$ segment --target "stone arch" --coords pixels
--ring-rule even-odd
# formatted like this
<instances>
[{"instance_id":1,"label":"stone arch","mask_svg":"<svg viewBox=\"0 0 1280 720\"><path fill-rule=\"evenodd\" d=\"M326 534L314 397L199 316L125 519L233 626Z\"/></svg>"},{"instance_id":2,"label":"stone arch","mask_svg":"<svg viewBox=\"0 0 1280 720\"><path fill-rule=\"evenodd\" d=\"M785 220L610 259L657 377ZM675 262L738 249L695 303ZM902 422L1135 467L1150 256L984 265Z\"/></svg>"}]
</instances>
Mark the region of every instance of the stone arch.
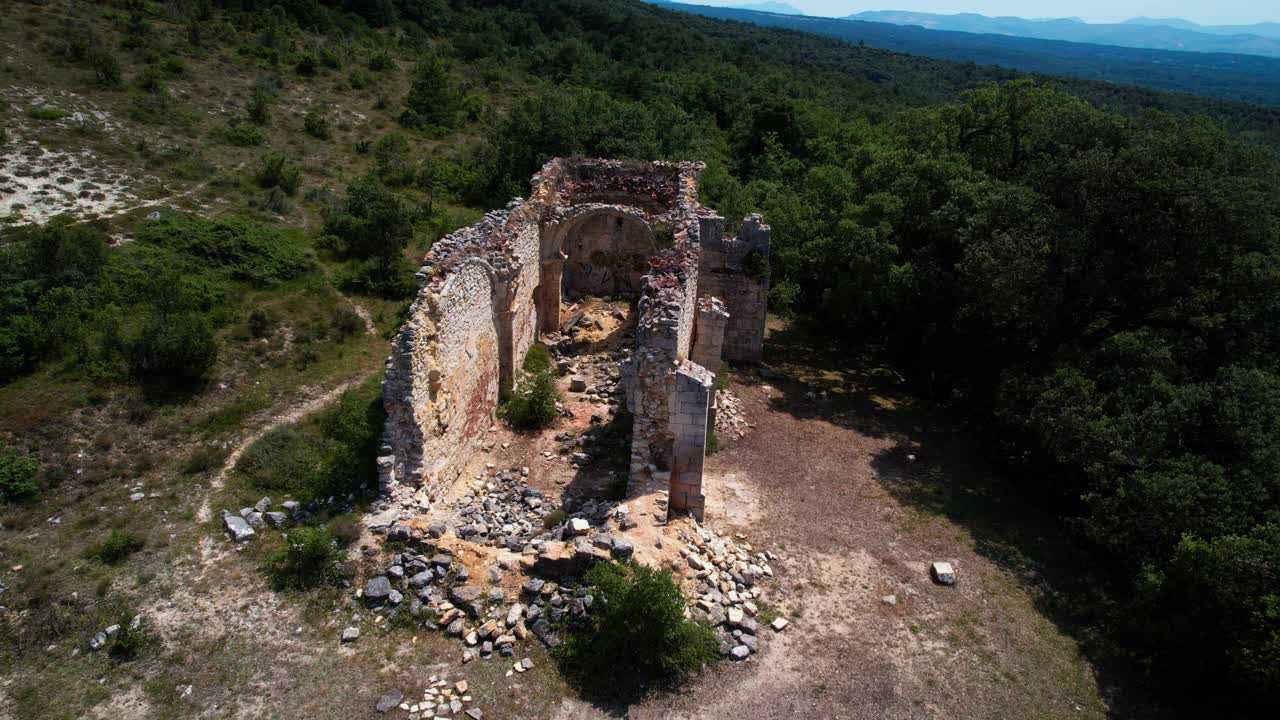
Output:
<instances>
[{"instance_id":1,"label":"stone arch","mask_svg":"<svg viewBox=\"0 0 1280 720\"><path fill-rule=\"evenodd\" d=\"M648 269L648 261L658 250L654 230L646 214L636 208L614 205L589 204L575 207L545 233L542 251L544 266L548 261L561 263L561 279L559 284L563 291L601 295L634 294L640 291L640 279ZM552 279L544 274L543 285Z\"/></svg>"}]
</instances>

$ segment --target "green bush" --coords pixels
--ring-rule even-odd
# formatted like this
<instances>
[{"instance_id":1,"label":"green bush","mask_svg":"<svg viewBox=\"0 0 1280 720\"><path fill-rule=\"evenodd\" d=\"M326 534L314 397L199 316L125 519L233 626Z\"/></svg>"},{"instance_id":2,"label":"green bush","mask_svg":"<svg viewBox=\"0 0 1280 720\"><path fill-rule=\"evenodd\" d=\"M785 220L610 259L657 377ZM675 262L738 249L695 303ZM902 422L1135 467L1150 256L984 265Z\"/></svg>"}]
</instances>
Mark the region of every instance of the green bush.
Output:
<instances>
[{"instance_id":1,"label":"green bush","mask_svg":"<svg viewBox=\"0 0 1280 720\"><path fill-rule=\"evenodd\" d=\"M285 547L268 557L264 568L273 589L277 591L307 589L335 583L339 577L338 568L339 552L334 538L325 527L299 527L288 532L285 538Z\"/></svg>"},{"instance_id":2,"label":"green bush","mask_svg":"<svg viewBox=\"0 0 1280 720\"><path fill-rule=\"evenodd\" d=\"M307 77L315 76L319 69L320 65L319 59L315 54L309 53L305 53L299 59L295 65L295 71L300 75Z\"/></svg>"},{"instance_id":3,"label":"green bush","mask_svg":"<svg viewBox=\"0 0 1280 720\"><path fill-rule=\"evenodd\" d=\"M122 74L119 62L115 55L109 51L100 49L93 52L90 57L90 62L95 74L95 79L98 85L105 88L113 88L121 86Z\"/></svg>"},{"instance_id":4,"label":"green bush","mask_svg":"<svg viewBox=\"0 0 1280 720\"><path fill-rule=\"evenodd\" d=\"M180 214L169 214L158 220L145 222L137 227L135 236L139 244L163 248L198 260L205 270L213 268L230 274L233 278L261 284L267 284L297 277L312 267L314 260L296 233L265 225L245 217L233 216L212 219ZM266 180L290 183L289 177L280 178L273 175ZM289 175L289 169L272 169L277 175Z\"/></svg>"},{"instance_id":5,"label":"green bush","mask_svg":"<svg viewBox=\"0 0 1280 720\"><path fill-rule=\"evenodd\" d=\"M191 312L171 313L153 312L146 322L140 336L129 347L129 363L132 374L140 380L190 384L203 380L216 361L219 351L219 345L208 317L202 314Z\"/></svg>"},{"instance_id":6,"label":"green bush","mask_svg":"<svg viewBox=\"0 0 1280 720\"><path fill-rule=\"evenodd\" d=\"M0 444L0 500L9 501L22 500L33 496L40 490L37 482L38 464L35 458L19 450Z\"/></svg>"},{"instance_id":7,"label":"green bush","mask_svg":"<svg viewBox=\"0 0 1280 720\"><path fill-rule=\"evenodd\" d=\"M221 138L229 144L244 147L260 146L265 140L256 126L247 122L233 122L221 131Z\"/></svg>"},{"instance_id":8,"label":"green bush","mask_svg":"<svg viewBox=\"0 0 1280 720\"><path fill-rule=\"evenodd\" d=\"M368 68L373 71L378 72L384 71L394 67L394 63L390 55L384 50L379 50L371 56L368 62Z\"/></svg>"},{"instance_id":9,"label":"green bush","mask_svg":"<svg viewBox=\"0 0 1280 720\"><path fill-rule=\"evenodd\" d=\"M308 112L304 117L304 129L307 134L319 140L328 140L331 136L330 128L327 120L324 116L314 112Z\"/></svg>"},{"instance_id":10,"label":"green bush","mask_svg":"<svg viewBox=\"0 0 1280 720\"><path fill-rule=\"evenodd\" d=\"M323 239L340 257L356 261L349 266L339 281L345 289L390 297L408 297L416 288L413 266L404 258L404 251L413 235L414 214L401 198L375 176L368 176L350 183L344 208L326 217L324 232L327 237Z\"/></svg>"},{"instance_id":11,"label":"green bush","mask_svg":"<svg viewBox=\"0 0 1280 720\"><path fill-rule=\"evenodd\" d=\"M529 348L524 359L522 366L525 373L533 374L552 373L555 368L553 357L548 347L540 343L536 343Z\"/></svg>"},{"instance_id":12,"label":"green bush","mask_svg":"<svg viewBox=\"0 0 1280 720\"><path fill-rule=\"evenodd\" d=\"M153 640L141 626L133 627L132 622L133 615L126 613L121 615L117 621L121 628L108 644L107 649L108 655L117 662L126 662L136 659L147 648L152 645Z\"/></svg>"},{"instance_id":13,"label":"green bush","mask_svg":"<svg viewBox=\"0 0 1280 720\"><path fill-rule=\"evenodd\" d=\"M461 105L462 97L441 58L433 53L427 55L420 61L413 81L405 101L405 109L400 118L400 122L407 127L420 128L450 128L455 126Z\"/></svg>"},{"instance_id":14,"label":"green bush","mask_svg":"<svg viewBox=\"0 0 1280 720\"><path fill-rule=\"evenodd\" d=\"M266 337L270 334L272 323L270 316L266 311L260 308L256 308L250 312L247 322L248 328L252 337L260 339Z\"/></svg>"},{"instance_id":15,"label":"green bush","mask_svg":"<svg viewBox=\"0 0 1280 720\"><path fill-rule=\"evenodd\" d=\"M254 179L258 186L265 189L278 188L287 195L291 196L297 192L301 182L301 173L298 167L293 164L283 153L269 153L261 158Z\"/></svg>"},{"instance_id":16,"label":"green bush","mask_svg":"<svg viewBox=\"0 0 1280 720\"><path fill-rule=\"evenodd\" d=\"M250 98L247 108L247 115L250 121L257 125L267 125L270 120L270 109L272 101L272 95L263 88L255 88Z\"/></svg>"},{"instance_id":17,"label":"green bush","mask_svg":"<svg viewBox=\"0 0 1280 720\"><path fill-rule=\"evenodd\" d=\"M655 682L674 680L697 670L717 657L719 644L710 626L685 619L686 599L668 570L658 570L632 562L623 564L599 563L586 574L585 581L594 587L596 601L587 620L571 626L564 643L552 652L568 676L588 689L621 699L634 698Z\"/></svg>"},{"instance_id":18,"label":"green bush","mask_svg":"<svg viewBox=\"0 0 1280 720\"><path fill-rule=\"evenodd\" d=\"M117 529L112 529L107 537L92 553L92 557L108 565L116 565L144 546L145 542L143 538L130 532Z\"/></svg>"},{"instance_id":19,"label":"green bush","mask_svg":"<svg viewBox=\"0 0 1280 720\"><path fill-rule=\"evenodd\" d=\"M556 387L554 376L549 371L527 375L521 384L502 405L499 414L516 428L522 430L534 430L548 427L556 421L560 413L557 407L560 397Z\"/></svg>"}]
</instances>

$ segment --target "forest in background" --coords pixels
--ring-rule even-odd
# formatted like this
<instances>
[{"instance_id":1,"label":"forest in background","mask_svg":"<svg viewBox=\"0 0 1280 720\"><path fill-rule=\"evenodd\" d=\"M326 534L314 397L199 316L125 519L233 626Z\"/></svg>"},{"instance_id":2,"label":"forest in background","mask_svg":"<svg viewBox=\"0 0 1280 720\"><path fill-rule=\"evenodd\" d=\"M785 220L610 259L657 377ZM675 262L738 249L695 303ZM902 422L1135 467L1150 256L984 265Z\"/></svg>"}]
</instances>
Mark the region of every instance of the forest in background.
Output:
<instances>
[{"instance_id":1,"label":"forest in background","mask_svg":"<svg viewBox=\"0 0 1280 720\"><path fill-rule=\"evenodd\" d=\"M351 262L344 288L403 299L412 288L403 254L417 219L405 195L494 208L527 191L528 176L555 154L705 160L704 201L731 219L760 210L774 228L772 307L819 321L835 336L883 343L923 396L981 420L1010 480L1054 509L1108 571L1113 583L1088 613L1112 654L1173 695L1185 688L1208 705L1246 708L1280 691L1280 325L1280 173L1275 150L1280 124L1274 109L1069 80L1042 82L1001 70L900 55L819 37L679 15L631 0L539 0L450 4L442 0L119 3L119 23L142 27L154 13L179 13L195 42L214 42L223 24L259 38L238 48L272 74L315 72L344 44L391 48L418 58L413 85L399 101L401 129L351 150L375 155L374 170L326 205L320 247ZM142 239L142 266L105 257L100 239L60 224L20 234L3 249L14 260L0 277L0 350L7 379L60 359L107 381L169 373L178 380L213 361L222 282L284 281L312 263L292 234L251 230L227 220L182 226L167 222ZM162 266L178 253L204 259L185 283L165 283ZM149 303L142 318L117 313L105 327L95 298ZM397 147L404 135L437 142L437 152L413 159ZM263 187L294 183L284 161ZM302 43L299 28L327 37L325 45ZM110 68L100 54L85 61Z\"/></svg>"}]
</instances>

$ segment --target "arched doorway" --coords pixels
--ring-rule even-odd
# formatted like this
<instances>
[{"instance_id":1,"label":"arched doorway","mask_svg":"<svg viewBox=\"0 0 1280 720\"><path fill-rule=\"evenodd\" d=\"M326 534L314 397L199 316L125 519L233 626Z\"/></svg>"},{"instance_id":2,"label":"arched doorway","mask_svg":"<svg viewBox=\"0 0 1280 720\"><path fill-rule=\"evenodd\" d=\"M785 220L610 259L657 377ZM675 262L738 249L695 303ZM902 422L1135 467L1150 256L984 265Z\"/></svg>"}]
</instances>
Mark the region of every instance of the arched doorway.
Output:
<instances>
[{"instance_id":1,"label":"arched doorway","mask_svg":"<svg viewBox=\"0 0 1280 720\"><path fill-rule=\"evenodd\" d=\"M641 279L648 270L648 260L656 254L654 233L648 224L635 217L604 211L581 217L565 230L562 248L565 258L562 277L564 293L570 297L584 295L607 296L639 294Z\"/></svg>"}]
</instances>

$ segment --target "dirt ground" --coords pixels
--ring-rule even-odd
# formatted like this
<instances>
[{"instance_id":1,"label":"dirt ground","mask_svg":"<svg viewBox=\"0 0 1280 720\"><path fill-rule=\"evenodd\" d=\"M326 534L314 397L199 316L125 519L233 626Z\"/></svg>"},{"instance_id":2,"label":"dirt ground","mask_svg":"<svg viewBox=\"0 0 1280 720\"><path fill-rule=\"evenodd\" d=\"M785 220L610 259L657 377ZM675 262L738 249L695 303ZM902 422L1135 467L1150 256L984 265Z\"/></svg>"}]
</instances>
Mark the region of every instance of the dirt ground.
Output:
<instances>
[{"instance_id":1,"label":"dirt ground","mask_svg":"<svg viewBox=\"0 0 1280 720\"><path fill-rule=\"evenodd\" d=\"M780 635L765 629L760 654L741 664L720 663L674 693L660 692L628 708L584 702L555 670L554 662L535 642L525 645L535 670L507 678L508 663L478 661L462 666L459 642L417 627L385 627L350 601L350 590L278 595L267 589L258 568L265 546L235 547L209 521L194 544L174 547L168 567L150 580L144 612L162 645L146 666L112 666L72 642L50 647L40 687L0 682L0 718L40 698L64 704L66 712L46 711L48 717L160 718L383 717L372 711L377 698L393 686L413 695L436 673L467 680L485 718L573 720L612 717L645 719L792 718L1092 718L1110 716L1105 689L1078 643L1045 602L1047 580L1069 568L1053 550L1060 542L1053 522L1004 492L997 476L974 457L974 444L951 422L915 406L893 373L836 348L815 349L809 339L778 326L767 343L765 368L735 368L731 386L752 429L707 460L708 527L780 556L760 608L792 622ZM476 454L473 470L529 465L532 483L550 494L595 488L612 466L581 471L557 451L555 435L577 425L570 422L539 435L519 435L495 427L489 451ZM926 568L934 559L953 562L960 578L955 588L934 585ZM565 394L579 420L602 406ZM341 646L337 637L348 624L363 629L359 642ZM634 510L651 512L646 499L631 497ZM476 557L476 571L493 559Z\"/></svg>"},{"instance_id":2,"label":"dirt ground","mask_svg":"<svg viewBox=\"0 0 1280 720\"><path fill-rule=\"evenodd\" d=\"M725 718L1089 718L1109 715L1093 669L1077 644L1040 607L1038 591L1027 584L985 527L965 527L935 494L974 496L993 481L988 477L977 489L963 486L985 469L973 467L972 450L957 434L929 432L930 417L893 393L874 372L824 369L822 355L794 345L796 333L774 332L765 363L782 374L764 381L755 370L739 370L733 385L754 428L744 438L710 458L704 488L708 495L708 526L722 533L743 532L757 548L780 553L777 613L793 621L781 635L767 632L761 655L742 665L723 664L677 694L661 694L623 711L634 719ZM1016 515L1022 525L1044 521L1039 531L1052 536L1051 521L1008 498L994 497L995 521ZM566 700L553 716L559 719L617 716L619 710ZM954 588L935 585L927 568L936 559L954 563L960 579Z\"/></svg>"}]
</instances>

